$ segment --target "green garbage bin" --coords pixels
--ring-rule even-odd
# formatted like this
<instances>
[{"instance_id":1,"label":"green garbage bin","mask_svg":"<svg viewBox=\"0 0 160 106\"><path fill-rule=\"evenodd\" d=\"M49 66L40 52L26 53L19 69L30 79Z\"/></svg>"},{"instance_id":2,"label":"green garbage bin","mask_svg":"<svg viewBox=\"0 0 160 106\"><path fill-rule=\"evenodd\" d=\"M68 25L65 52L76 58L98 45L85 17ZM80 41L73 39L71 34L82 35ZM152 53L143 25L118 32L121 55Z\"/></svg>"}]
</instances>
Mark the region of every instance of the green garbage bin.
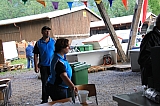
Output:
<instances>
[{"instance_id":1,"label":"green garbage bin","mask_svg":"<svg viewBox=\"0 0 160 106\"><path fill-rule=\"evenodd\" d=\"M72 80L71 78L72 81L75 85L88 84L88 68L91 66L83 62L71 62L73 63L69 63L72 69ZM68 88L67 93L69 98L70 96L71 98L71 90Z\"/></svg>"},{"instance_id":2,"label":"green garbage bin","mask_svg":"<svg viewBox=\"0 0 160 106\"><path fill-rule=\"evenodd\" d=\"M89 51L93 50L93 45L89 45L88 43L88 45L84 45L84 51Z\"/></svg>"},{"instance_id":3,"label":"green garbage bin","mask_svg":"<svg viewBox=\"0 0 160 106\"><path fill-rule=\"evenodd\" d=\"M78 64L74 67L72 67L72 81L75 85L88 84L88 69L90 66L90 65L83 63L84 64L79 64L78 66Z\"/></svg>"},{"instance_id":4,"label":"green garbage bin","mask_svg":"<svg viewBox=\"0 0 160 106\"><path fill-rule=\"evenodd\" d=\"M79 62L71 62L73 63L69 63L72 68L77 65L81 63Z\"/></svg>"}]
</instances>

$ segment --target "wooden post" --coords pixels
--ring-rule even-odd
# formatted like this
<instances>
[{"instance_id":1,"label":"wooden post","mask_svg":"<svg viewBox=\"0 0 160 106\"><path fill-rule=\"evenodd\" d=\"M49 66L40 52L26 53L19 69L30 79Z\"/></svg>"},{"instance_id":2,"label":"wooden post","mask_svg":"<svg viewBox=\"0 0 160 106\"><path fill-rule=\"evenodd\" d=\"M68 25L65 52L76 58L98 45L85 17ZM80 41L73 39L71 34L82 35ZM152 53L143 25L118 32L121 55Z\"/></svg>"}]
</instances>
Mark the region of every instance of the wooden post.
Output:
<instances>
[{"instance_id":1,"label":"wooden post","mask_svg":"<svg viewBox=\"0 0 160 106\"><path fill-rule=\"evenodd\" d=\"M98 3L97 0L95 0L97 6L102 17L106 27L107 27L108 30L110 35L115 47L117 48L118 55L119 55L122 62L127 62L128 59L127 58L124 52L120 43L116 34L113 26L111 22L110 23L110 19L108 15L109 14L107 14L102 1L100 0L99 1Z\"/></svg>"},{"instance_id":2,"label":"wooden post","mask_svg":"<svg viewBox=\"0 0 160 106\"><path fill-rule=\"evenodd\" d=\"M130 34L129 39L127 50L126 52L127 56L128 58L129 56L128 50L132 50L130 49L134 46L136 38L138 26L141 12L142 4L143 4L143 0L139 0L138 3L138 7L136 4L135 9L135 11L132 22Z\"/></svg>"}]
</instances>

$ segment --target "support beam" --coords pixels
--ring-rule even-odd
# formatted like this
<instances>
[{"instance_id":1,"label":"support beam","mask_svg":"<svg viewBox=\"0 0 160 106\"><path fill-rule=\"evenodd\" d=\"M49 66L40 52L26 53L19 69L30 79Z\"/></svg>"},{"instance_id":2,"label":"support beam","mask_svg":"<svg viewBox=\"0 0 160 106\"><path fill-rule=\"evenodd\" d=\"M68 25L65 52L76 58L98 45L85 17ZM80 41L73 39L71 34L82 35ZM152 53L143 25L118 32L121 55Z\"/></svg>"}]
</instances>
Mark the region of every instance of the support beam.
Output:
<instances>
[{"instance_id":1,"label":"support beam","mask_svg":"<svg viewBox=\"0 0 160 106\"><path fill-rule=\"evenodd\" d=\"M107 14L102 1L100 0L99 0L100 2L99 3L95 0L97 6L100 13L102 17L106 27L107 27L108 30L110 35L115 47L117 48L118 55L119 55L122 62L127 62L128 59L127 58L124 52L120 43L116 34L113 26L111 22L110 23L110 19L108 15L109 14Z\"/></svg>"},{"instance_id":2,"label":"support beam","mask_svg":"<svg viewBox=\"0 0 160 106\"><path fill-rule=\"evenodd\" d=\"M135 9L133 18L131 28L129 39L127 50L126 52L127 56L128 58L129 56L129 55L128 51L132 49L132 46L133 48L135 43L137 32L138 26L141 12L143 1L144 0L138 0L138 6L136 3L135 8Z\"/></svg>"}]
</instances>

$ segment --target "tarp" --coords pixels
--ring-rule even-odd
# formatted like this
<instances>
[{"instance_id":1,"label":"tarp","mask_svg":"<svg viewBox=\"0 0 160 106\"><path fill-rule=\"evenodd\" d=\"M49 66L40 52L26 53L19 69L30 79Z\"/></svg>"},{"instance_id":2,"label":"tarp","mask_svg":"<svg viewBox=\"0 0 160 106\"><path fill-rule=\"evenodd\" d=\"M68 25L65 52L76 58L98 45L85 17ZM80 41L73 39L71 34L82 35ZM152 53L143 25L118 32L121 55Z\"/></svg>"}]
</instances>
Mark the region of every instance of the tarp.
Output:
<instances>
[{"instance_id":1,"label":"tarp","mask_svg":"<svg viewBox=\"0 0 160 106\"><path fill-rule=\"evenodd\" d=\"M3 42L3 47L4 57L6 60L11 59L17 58L18 57L18 53L16 47L16 42L14 41L11 41L7 42Z\"/></svg>"}]
</instances>

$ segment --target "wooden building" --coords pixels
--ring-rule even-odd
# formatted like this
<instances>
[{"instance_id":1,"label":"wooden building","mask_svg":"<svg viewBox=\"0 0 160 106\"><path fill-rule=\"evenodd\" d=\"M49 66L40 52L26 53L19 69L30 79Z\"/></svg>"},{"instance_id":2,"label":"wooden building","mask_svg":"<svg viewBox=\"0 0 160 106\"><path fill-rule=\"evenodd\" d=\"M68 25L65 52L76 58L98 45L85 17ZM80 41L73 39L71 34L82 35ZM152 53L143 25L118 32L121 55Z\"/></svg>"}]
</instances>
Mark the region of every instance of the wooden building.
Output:
<instances>
[{"instance_id":1,"label":"wooden building","mask_svg":"<svg viewBox=\"0 0 160 106\"><path fill-rule=\"evenodd\" d=\"M132 18L133 20L133 15L129 15L129 16L118 17L114 18L110 18L110 20L115 30L124 30L129 29L131 28ZM97 34L101 34L108 33L108 31L103 21L97 21L95 22L91 22L90 27L91 28L90 31L90 36ZM141 33L146 33L148 27L151 23L151 22L155 21L156 15L150 12L148 13L147 13L146 17L146 21L144 23L141 30Z\"/></svg>"},{"instance_id":2,"label":"wooden building","mask_svg":"<svg viewBox=\"0 0 160 106\"><path fill-rule=\"evenodd\" d=\"M1 38L3 42L6 41L19 41L24 40L28 41L37 40L42 37L41 32L41 28L46 25L52 28L50 36L56 38L63 37L72 39L77 38L81 38L88 37L90 34L90 22L96 21L100 21L101 19L101 17L100 17L93 12L88 8L84 6L79 6L81 7L77 7L70 9L59 10L51 12L35 15L28 16L11 19L3 20L0 21L0 40Z\"/></svg>"}]
</instances>

